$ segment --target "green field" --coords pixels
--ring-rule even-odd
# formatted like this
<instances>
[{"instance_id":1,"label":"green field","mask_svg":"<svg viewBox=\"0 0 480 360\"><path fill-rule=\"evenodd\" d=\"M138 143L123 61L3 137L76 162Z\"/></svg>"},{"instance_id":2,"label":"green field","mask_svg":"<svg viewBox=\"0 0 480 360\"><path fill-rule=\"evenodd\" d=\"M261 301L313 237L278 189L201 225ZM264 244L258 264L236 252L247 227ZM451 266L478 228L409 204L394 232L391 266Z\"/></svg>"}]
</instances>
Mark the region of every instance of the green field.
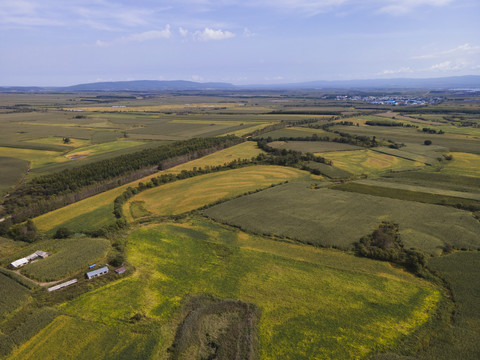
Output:
<instances>
[{"instance_id":1,"label":"green field","mask_svg":"<svg viewBox=\"0 0 480 360\"><path fill-rule=\"evenodd\" d=\"M14 280L0 272L0 321L10 314L24 302L28 299L29 295L28 289L18 283Z\"/></svg>"},{"instance_id":2,"label":"green field","mask_svg":"<svg viewBox=\"0 0 480 360\"><path fill-rule=\"evenodd\" d=\"M416 167L420 167L424 165L423 163L417 161L413 161L386 154L384 154L365 149L365 150L326 152L315 153L315 155L324 157L327 159L332 161L334 166L346 171L357 175L368 174L377 174L391 170L404 169L410 169Z\"/></svg>"},{"instance_id":3,"label":"green field","mask_svg":"<svg viewBox=\"0 0 480 360\"><path fill-rule=\"evenodd\" d=\"M214 206L204 211L206 215L216 220L237 226L248 231L264 234L271 234L281 237L287 237L311 244L347 249L364 235L371 233L381 221L391 221L399 224L401 237L407 247L414 247L433 254L441 254L444 243L452 243L455 247L477 249L480 245L480 223L468 212L448 207L420 203L321 188L313 189L306 183L292 184L280 186Z\"/></svg>"},{"instance_id":4,"label":"green field","mask_svg":"<svg viewBox=\"0 0 480 360\"><path fill-rule=\"evenodd\" d=\"M418 146L422 146L425 140L431 140L433 145L437 145L445 148L450 151L459 152L467 152L476 154L480 154L480 139L477 137L467 135L453 134L426 134L417 130L418 129L408 128L385 127L377 126L359 127L353 126L334 126L331 130L336 130L354 135L369 136L376 136L377 139L391 140L397 142L397 143L414 144Z\"/></svg>"},{"instance_id":5,"label":"green field","mask_svg":"<svg viewBox=\"0 0 480 360\"><path fill-rule=\"evenodd\" d=\"M310 153L329 152L334 151L357 150L364 149L361 147L355 146L353 145L333 142L315 141L275 141L267 144L276 149L284 149L297 151L305 153L309 152Z\"/></svg>"},{"instance_id":6,"label":"green field","mask_svg":"<svg viewBox=\"0 0 480 360\"><path fill-rule=\"evenodd\" d=\"M0 157L0 195L16 185L19 180L26 174L28 167L28 161L15 158L11 157Z\"/></svg>"},{"instance_id":7,"label":"green field","mask_svg":"<svg viewBox=\"0 0 480 360\"><path fill-rule=\"evenodd\" d=\"M62 279L70 275L96 261L104 258L111 242L100 238L74 237L67 239L56 239L41 241L24 248L13 256L10 256L8 261L14 258L15 259L31 254L37 250L41 250L49 252L51 256L26 265L21 270L22 274L30 278L40 281L52 281Z\"/></svg>"},{"instance_id":8,"label":"green field","mask_svg":"<svg viewBox=\"0 0 480 360\"><path fill-rule=\"evenodd\" d=\"M141 203L145 213L164 216L169 215L175 215L190 211L215 202L222 199L234 197L247 192L263 188L286 181L310 179L310 174L296 169L277 166L248 166L248 167L208 174L171 183L141 192L124 205L124 212L130 221L135 220L133 215L138 214L138 203Z\"/></svg>"},{"instance_id":9,"label":"green field","mask_svg":"<svg viewBox=\"0 0 480 360\"><path fill-rule=\"evenodd\" d=\"M427 283L385 263L355 257L337 251L314 249L305 246L278 242L234 231L207 222L197 221L192 223L159 225L134 231L130 236L127 252L129 261L137 270L134 275L83 295L63 305L62 309L67 315L58 318L13 354L12 359L54 359L66 356L65 344L70 344L67 355L79 359L87 359L93 357L122 359L143 358L165 358L180 319L183 301L191 294L208 294L224 299L237 299L257 305L261 312L259 327L259 359L340 359L353 359L364 358L374 353L396 348L403 339L429 320L440 298L440 293ZM143 321L128 326L128 320L137 312L143 313Z\"/></svg>"},{"instance_id":10,"label":"green field","mask_svg":"<svg viewBox=\"0 0 480 360\"><path fill-rule=\"evenodd\" d=\"M421 358L430 359L455 359L474 360L480 358L480 348L478 342L480 335L480 302L478 298L480 291L480 275L478 269L480 261L480 252L458 252L450 255L437 258L430 259L429 266L439 273L449 284L451 288L456 307L453 316L453 325L442 332L442 336L435 342L422 354Z\"/></svg>"},{"instance_id":11,"label":"green field","mask_svg":"<svg viewBox=\"0 0 480 360\"><path fill-rule=\"evenodd\" d=\"M68 159L64 157L57 151L41 150L27 149L7 147L0 147L0 157L8 157L15 158L30 162L30 167L33 169L43 166L50 163L63 162L68 161Z\"/></svg>"}]
</instances>

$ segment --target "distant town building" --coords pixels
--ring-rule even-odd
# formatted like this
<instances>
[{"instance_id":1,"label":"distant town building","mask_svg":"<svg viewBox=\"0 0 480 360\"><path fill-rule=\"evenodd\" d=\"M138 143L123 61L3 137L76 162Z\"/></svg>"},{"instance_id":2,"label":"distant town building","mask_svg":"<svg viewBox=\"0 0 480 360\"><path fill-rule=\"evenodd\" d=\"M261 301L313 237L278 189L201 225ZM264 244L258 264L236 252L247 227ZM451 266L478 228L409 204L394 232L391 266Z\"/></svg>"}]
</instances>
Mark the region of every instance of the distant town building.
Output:
<instances>
[{"instance_id":1,"label":"distant town building","mask_svg":"<svg viewBox=\"0 0 480 360\"><path fill-rule=\"evenodd\" d=\"M109 269L108 270L108 266L106 266L99 269L88 272L86 274L87 279L91 279L95 277L101 276L108 273Z\"/></svg>"}]
</instances>

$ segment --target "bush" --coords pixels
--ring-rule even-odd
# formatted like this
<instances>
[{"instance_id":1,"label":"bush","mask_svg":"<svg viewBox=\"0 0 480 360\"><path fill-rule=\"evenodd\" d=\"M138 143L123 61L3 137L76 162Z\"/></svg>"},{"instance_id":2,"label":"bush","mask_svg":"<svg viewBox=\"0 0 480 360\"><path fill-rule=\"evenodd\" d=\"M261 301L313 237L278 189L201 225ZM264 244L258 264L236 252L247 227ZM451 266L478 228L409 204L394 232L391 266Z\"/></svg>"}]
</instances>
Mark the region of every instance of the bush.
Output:
<instances>
[{"instance_id":1,"label":"bush","mask_svg":"<svg viewBox=\"0 0 480 360\"><path fill-rule=\"evenodd\" d=\"M432 144L432 141L430 140L425 140L424 143L424 145L428 145L427 146Z\"/></svg>"},{"instance_id":2,"label":"bush","mask_svg":"<svg viewBox=\"0 0 480 360\"><path fill-rule=\"evenodd\" d=\"M56 239L64 239L68 238L73 235L72 231L67 228L63 227L60 227L56 232L53 237Z\"/></svg>"}]
</instances>

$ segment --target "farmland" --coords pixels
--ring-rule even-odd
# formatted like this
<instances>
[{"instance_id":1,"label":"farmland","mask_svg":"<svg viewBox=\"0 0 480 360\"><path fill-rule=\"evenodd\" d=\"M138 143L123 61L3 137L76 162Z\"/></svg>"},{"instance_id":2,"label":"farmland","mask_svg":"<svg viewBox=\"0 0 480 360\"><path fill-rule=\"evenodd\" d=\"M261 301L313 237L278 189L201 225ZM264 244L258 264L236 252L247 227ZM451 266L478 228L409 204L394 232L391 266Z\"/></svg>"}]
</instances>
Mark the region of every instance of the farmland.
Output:
<instances>
[{"instance_id":1,"label":"farmland","mask_svg":"<svg viewBox=\"0 0 480 360\"><path fill-rule=\"evenodd\" d=\"M40 281L49 281L60 280L93 263L104 258L110 245L108 241L104 239L96 239L82 237L78 238L65 239L61 241L46 241L35 245L52 253L52 255L39 261L29 264L22 268L22 274L32 279Z\"/></svg>"},{"instance_id":2,"label":"farmland","mask_svg":"<svg viewBox=\"0 0 480 360\"><path fill-rule=\"evenodd\" d=\"M337 91L241 91L101 93L0 93L0 291L0 359L199 359L203 358L294 359L433 360L478 359L478 266L480 259L480 173L479 104L446 92L442 103L411 107L336 100ZM11 271L9 264L40 249L52 255ZM83 275L93 263L110 266L110 273L87 281ZM76 285L49 293L46 288L75 277ZM150 154L146 165L134 166L139 158ZM24 218L15 218L17 209L26 209ZM112 270L125 265L127 271L120 275ZM385 230L389 226L399 232L392 235Z\"/></svg>"},{"instance_id":3,"label":"farmland","mask_svg":"<svg viewBox=\"0 0 480 360\"><path fill-rule=\"evenodd\" d=\"M87 358L95 354L125 358L131 357L150 358L153 346L161 357L173 341L176 325L180 319L183 301L188 294L201 292L222 298L233 298L258 305L262 312L259 327L261 349L258 356L262 359L300 356L305 359L318 357L318 349L326 358L346 358L395 348L400 340L426 322L433 313L439 298L439 292L423 281L383 263L357 258L336 251L313 249L300 245L281 243L231 230L203 221L196 221L180 224L165 224L137 230L131 234L127 251L128 257L137 270L135 275L84 295L62 306L67 315L60 317L17 351L12 358L26 359L42 353L47 358L63 357L63 347L57 345L75 337L75 344L70 351L77 358ZM144 329L142 346L128 346L130 353L122 356L122 350L136 339L134 331L140 327ZM126 327L124 320L132 317L139 310L145 315L143 322ZM112 350L112 331L116 332L115 343L121 338L123 346ZM88 347L93 335L98 346ZM355 271L347 270L355 263ZM89 330L95 323L96 331Z\"/></svg>"},{"instance_id":4,"label":"farmland","mask_svg":"<svg viewBox=\"0 0 480 360\"><path fill-rule=\"evenodd\" d=\"M372 174L384 172L391 170L419 167L423 166L423 163L416 161L409 160L386 154L379 153L368 149L366 150L358 150L327 152L321 152L314 154L316 155L324 157L329 160L331 160L334 166L346 171L359 175L364 174Z\"/></svg>"},{"instance_id":5,"label":"farmland","mask_svg":"<svg viewBox=\"0 0 480 360\"><path fill-rule=\"evenodd\" d=\"M125 204L124 212L129 220L136 220L133 216L138 213L138 203L141 203L145 214L164 215L176 215L193 210L226 198L234 197L247 192L267 187L271 185L287 181L306 179L310 177L308 173L283 167L267 166L249 166L249 167L209 174L175 182L145 191L133 197L131 201Z\"/></svg>"},{"instance_id":6,"label":"farmland","mask_svg":"<svg viewBox=\"0 0 480 360\"><path fill-rule=\"evenodd\" d=\"M259 193L232 200L205 210L205 214L216 220L240 227L245 230L263 234L271 234L281 237L287 237L311 244L348 249L355 240L369 233L382 221L388 220L399 224L402 237L407 247L414 247L433 254L440 254L446 242L452 242L455 247L477 249L480 245L480 224L469 212L440 206L332 190L324 188L314 189L302 183L294 184L292 183L269 189ZM350 226L339 226L339 218L348 223ZM456 219L454 225L448 222L452 217Z\"/></svg>"},{"instance_id":7,"label":"farmland","mask_svg":"<svg viewBox=\"0 0 480 360\"><path fill-rule=\"evenodd\" d=\"M0 194L1 194L8 190L13 186L25 175L28 168L28 162L24 160L19 159L10 157L0 157L0 167L2 170L0 173Z\"/></svg>"}]
</instances>

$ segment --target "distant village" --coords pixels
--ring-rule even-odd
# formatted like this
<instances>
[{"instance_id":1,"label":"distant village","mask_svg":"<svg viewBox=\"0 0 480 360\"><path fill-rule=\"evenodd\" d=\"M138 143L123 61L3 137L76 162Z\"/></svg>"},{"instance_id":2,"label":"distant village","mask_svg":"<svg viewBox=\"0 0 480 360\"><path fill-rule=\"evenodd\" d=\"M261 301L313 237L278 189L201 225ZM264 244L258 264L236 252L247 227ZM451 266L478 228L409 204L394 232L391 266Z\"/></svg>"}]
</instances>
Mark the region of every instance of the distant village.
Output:
<instances>
[{"instance_id":1,"label":"distant village","mask_svg":"<svg viewBox=\"0 0 480 360\"><path fill-rule=\"evenodd\" d=\"M338 95L335 100L342 101L360 101L372 104L384 105L405 106L434 104L438 104L445 100L443 97L437 97L429 98L425 97L403 96L360 96Z\"/></svg>"}]
</instances>

